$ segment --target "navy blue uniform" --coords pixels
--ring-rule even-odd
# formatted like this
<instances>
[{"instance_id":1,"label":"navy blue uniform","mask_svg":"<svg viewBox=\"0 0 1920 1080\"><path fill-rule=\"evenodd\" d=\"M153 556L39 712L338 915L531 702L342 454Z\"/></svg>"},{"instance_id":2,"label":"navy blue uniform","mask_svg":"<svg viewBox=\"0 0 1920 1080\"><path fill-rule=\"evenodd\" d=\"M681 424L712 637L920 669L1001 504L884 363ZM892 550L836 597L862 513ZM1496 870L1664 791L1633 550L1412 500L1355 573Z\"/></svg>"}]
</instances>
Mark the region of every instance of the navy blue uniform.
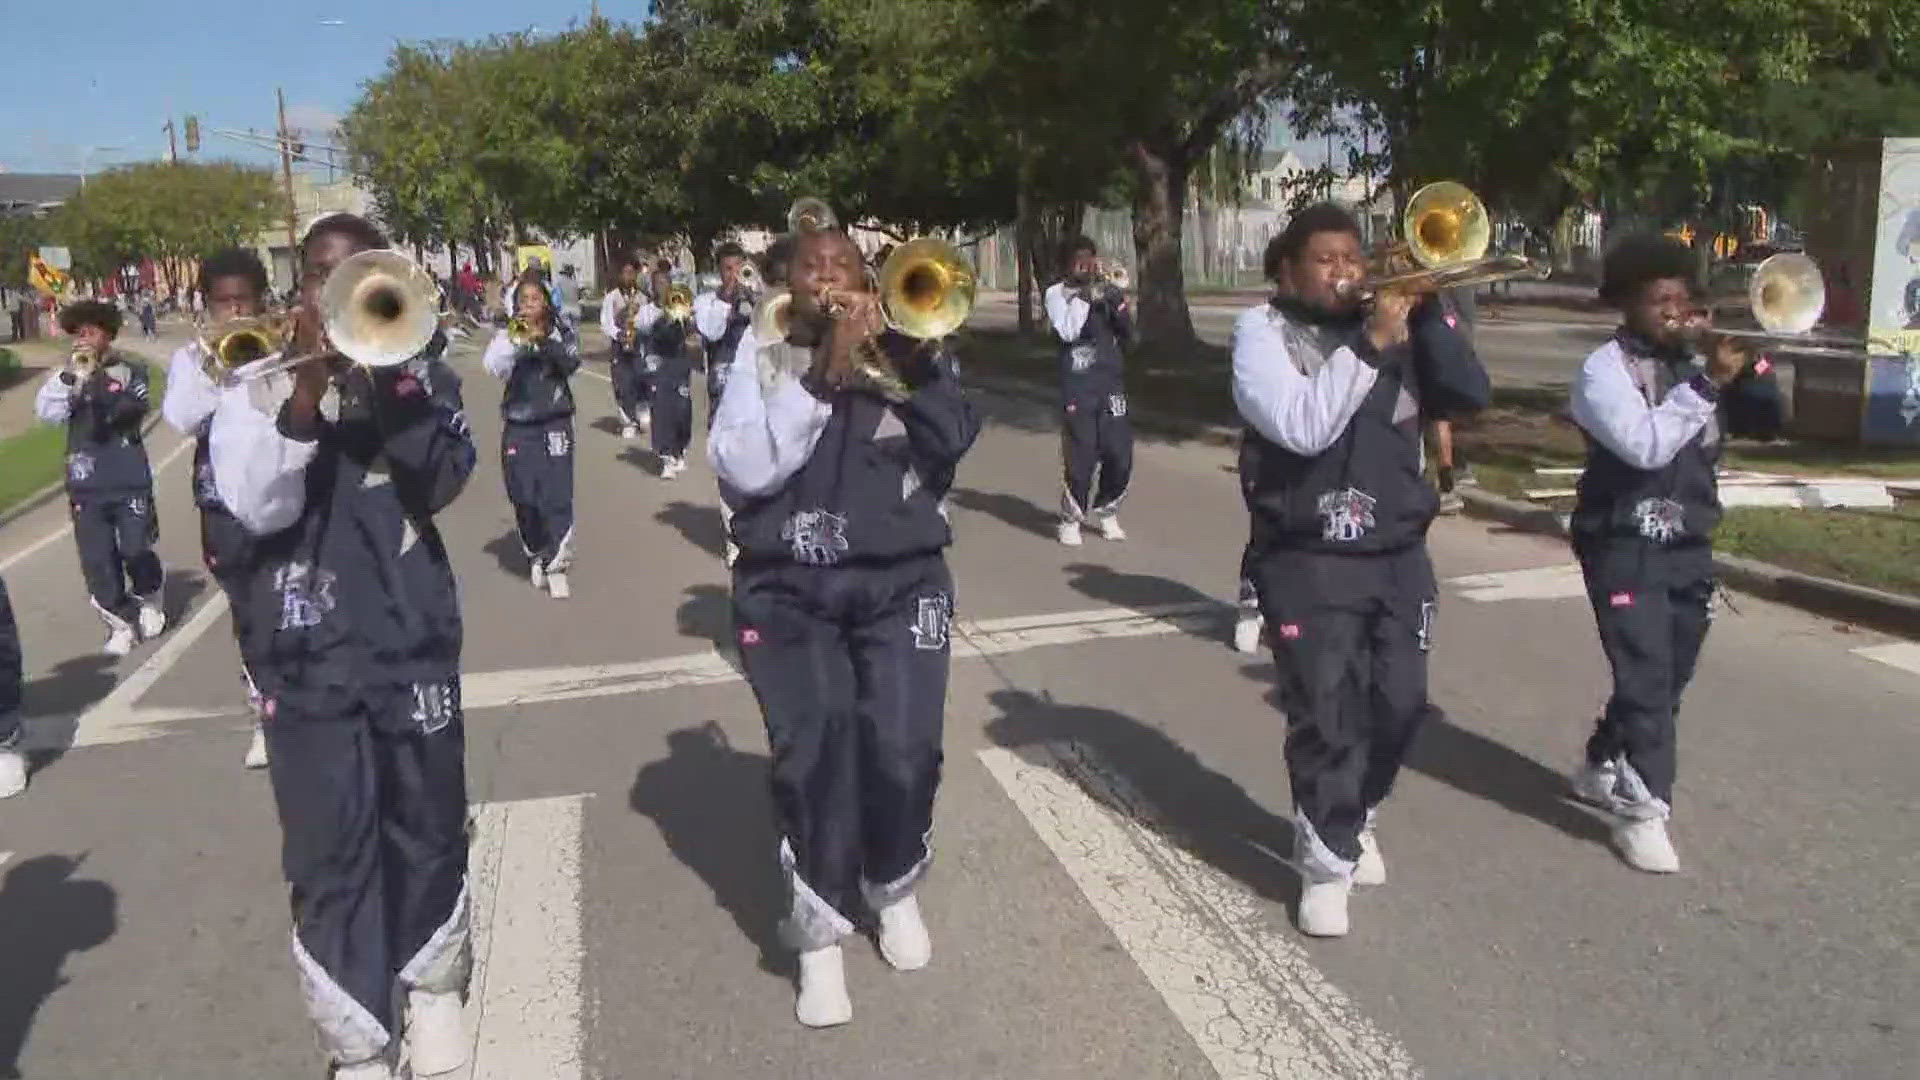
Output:
<instances>
[{"instance_id":1,"label":"navy blue uniform","mask_svg":"<svg viewBox=\"0 0 1920 1080\"><path fill-rule=\"evenodd\" d=\"M645 333L646 359L651 399L651 438L653 451L663 458L677 459L684 456L692 434L692 404L690 386L693 360L687 340L691 327L689 322L671 319L663 313Z\"/></svg>"},{"instance_id":2,"label":"navy blue uniform","mask_svg":"<svg viewBox=\"0 0 1920 1080\"><path fill-rule=\"evenodd\" d=\"M4 580L0 580L0 751L15 746L20 736L23 675L23 655L17 626Z\"/></svg>"},{"instance_id":3,"label":"navy blue uniform","mask_svg":"<svg viewBox=\"0 0 1920 1080\"><path fill-rule=\"evenodd\" d=\"M506 380L502 401L502 468L523 549L531 560L550 571L565 572L572 556L574 468L574 402L569 380L581 363L573 332L564 326L533 344L515 346L503 331L496 335L483 360L489 370Z\"/></svg>"},{"instance_id":4,"label":"navy blue uniform","mask_svg":"<svg viewBox=\"0 0 1920 1080\"><path fill-rule=\"evenodd\" d=\"M1061 283L1049 288L1045 304L1058 342L1063 418L1063 517L1070 521L1086 521L1113 513L1129 488L1133 456L1133 433L1128 415L1122 348L1132 334L1130 312L1122 291L1110 288L1095 291L1090 301Z\"/></svg>"},{"instance_id":5,"label":"navy blue uniform","mask_svg":"<svg viewBox=\"0 0 1920 1080\"><path fill-rule=\"evenodd\" d=\"M773 757L772 784L792 902L785 929L790 944L803 950L821 948L847 934L866 907L880 908L910 893L931 860L927 839L939 774L954 587L942 553L952 534L924 477L949 475L979 431L975 413L932 350L886 334L883 346L900 359L914 394L898 406L861 392L841 391L816 400L786 373L763 384L758 364L806 366L806 352L780 343L765 357L748 344L732 378L709 446L713 465L737 503L731 526L742 553L734 567L734 617L744 665L764 716Z\"/></svg>"},{"instance_id":6,"label":"navy blue uniform","mask_svg":"<svg viewBox=\"0 0 1920 1080\"><path fill-rule=\"evenodd\" d=\"M228 391L215 415L211 446L220 496L256 536L244 592L250 611L243 652L264 696L273 783L284 835L283 867L292 888L295 958L322 1043L337 1063L359 1063L385 1052L396 1033L395 986L448 993L464 988L469 965L464 737L459 675L462 628L454 574L433 519L462 490L476 462L456 375L437 359L420 358L393 369L349 369L313 424L297 425L284 405L270 415L244 386Z\"/></svg>"}]
</instances>

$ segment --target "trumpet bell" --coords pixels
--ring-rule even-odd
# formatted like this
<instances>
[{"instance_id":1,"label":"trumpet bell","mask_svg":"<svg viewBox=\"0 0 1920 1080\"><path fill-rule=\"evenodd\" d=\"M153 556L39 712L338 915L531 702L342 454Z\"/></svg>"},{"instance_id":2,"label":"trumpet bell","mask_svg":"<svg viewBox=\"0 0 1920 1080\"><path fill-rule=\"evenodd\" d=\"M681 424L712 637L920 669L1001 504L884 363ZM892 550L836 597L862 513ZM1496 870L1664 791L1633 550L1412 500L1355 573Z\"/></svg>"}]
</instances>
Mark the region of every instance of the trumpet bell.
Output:
<instances>
[{"instance_id":1,"label":"trumpet bell","mask_svg":"<svg viewBox=\"0 0 1920 1080\"><path fill-rule=\"evenodd\" d=\"M287 329L281 321L267 318L237 318L213 325L201 339L202 345L214 364L223 371L229 372L282 351Z\"/></svg>"},{"instance_id":2,"label":"trumpet bell","mask_svg":"<svg viewBox=\"0 0 1920 1080\"><path fill-rule=\"evenodd\" d=\"M788 233L805 234L829 230L839 227L839 222L833 210L825 201L816 197L804 196L795 200L787 214Z\"/></svg>"},{"instance_id":3,"label":"trumpet bell","mask_svg":"<svg viewBox=\"0 0 1920 1080\"><path fill-rule=\"evenodd\" d=\"M414 357L429 344L438 328L438 286L427 273L405 257L391 250L370 250L357 253L340 263L327 278L319 300L326 335L340 353L360 364L373 367L393 366Z\"/></svg>"},{"instance_id":4,"label":"trumpet bell","mask_svg":"<svg viewBox=\"0 0 1920 1080\"><path fill-rule=\"evenodd\" d=\"M883 264L878 274L878 292L889 327L916 340L939 338L950 334L967 320L975 304L977 281L972 267L956 247L938 238L922 237L896 247Z\"/></svg>"},{"instance_id":5,"label":"trumpet bell","mask_svg":"<svg viewBox=\"0 0 1920 1080\"><path fill-rule=\"evenodd\" d=\"M1824 311L1826 295L1822 273L1814 260L1801 253L1785 252L1768 257L1756 267L1749 289L1749 297L1754 317L1763 330L1771 334L1802 334L1812 329L1819 321Z\"/></svg>"},{"instance_id":6,"label":"trumpet bell","mask_svg":"<svg viewBox=\"0 0 1920 1080\"><path fill-rule=\"evenodd\" d=\"M791 292L783 290L769 295L760 301L755 309L751 329L757 343L762 346L786 340L790 326L792 297Z\"/></svg>"},{"instance_id":7,"label":"trumpet bell","mask_svg":"<svg viewBox=\"0 0 1920 1080\"><path fill-rule=\"evenodd\" d=\"M667 317L674 321L683 321L691 315L693 294L686 284L674 283L666 292L662 307Z\"/></svg>"},{"instance_id":8,"label":"trumpet bell","mask_svg":"<svg viewBox=\"0 0 1920 1080\"><path fill-rule=\"evenodd\" d=\"M1491 243L1491 225L1484 203L1467 187L1455 181L1438 181L1419 188L1409 200L1402 221L1403 234L1411 256L1421 266L1430 268L1455 263L1476 261L1484 256Z\"/></svg>"},{"instance_id":9,"label":"trumpet bell","mask_svg":"<svg viewBox=\"0 0 1920 1080\"><path fill-rule=\"evenodd\" d=\"M759 293L764 291L764 280L757 263L749 257L741 263L737 272L737 281L739 286L752 293Z\"/></svg>"}]
</instances>

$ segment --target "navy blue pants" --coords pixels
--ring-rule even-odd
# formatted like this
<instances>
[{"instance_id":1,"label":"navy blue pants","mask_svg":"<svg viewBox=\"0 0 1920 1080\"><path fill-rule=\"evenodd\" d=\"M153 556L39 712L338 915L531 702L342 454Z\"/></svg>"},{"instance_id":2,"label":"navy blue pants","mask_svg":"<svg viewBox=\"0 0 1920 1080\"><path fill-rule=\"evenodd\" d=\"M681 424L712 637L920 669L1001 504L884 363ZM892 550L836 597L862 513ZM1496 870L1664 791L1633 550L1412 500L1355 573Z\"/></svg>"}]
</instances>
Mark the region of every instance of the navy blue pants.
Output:
<instances>
[{"instance_id":1,"label":"navy blue pants","mask_svg":"<svg viewBox=\"0 0 1920 1080\"><path fill-rule=\"evenodd\" d=\"M10 746L18 735L21 718L23 679L23 655L17 626L4 580L0 580L0 747Z\"/></svg>"},{"instance_id":2,"label":"navy blue pants","mask_svg":"<svg viewBox=\"0 0 1920 1080\"><path fill-rule=\"evenodd\" d=\"M323 1048L335 1062L355 1063L386 1052L398 1031L396 997L406 988L451 992L464 990L471 962L466 888L468 848L463 725L456 682L370 696L343 716L303 716L281 708L265 725L274 793L283 832L283 870L291 888L295 960Z\"/></svg>"},{"instance_id":3,"label":"navy blue pants","mask_svg":"<svg viewBox=\"0 0 1920 1080\"><path fill-rule=\"evenodd\" d=\"M734 571L734 613L743 664L763 714L772 754L771 783L792 903L785 930L789 944L802 949L823 947L850 932L867 908L883 906L910 893L931 860L927 841L941 768L944 707L950 657L951 575L938 554L875 565L823 567L743 564Z\"/></svg>"},{"instance_id":4,"label":"navy blue pants","mask_svg":"<svg viewBox=\"0 0 1920 1080\"><path fill-rule=\"evenodd\" d=\"M503 469L507 494L513 509L522 547L530 559L543 563L551 571L565 571L571 562L574 509L574 431L571 417L561 417L542 422L505 424L502 443Z\"/></svg>"},{"instance_id":5,"label":"navy blue pants","mask_svg":"<svg viewBox=\"0 0 1920 1080\"><path fill-rule=\"evenodd\" d=\"M1071 521L1112 512L1128 490L1133 460L1133 439L1124 391L1090 392L1070 387L1063 408L1064 513Z\"/></svg>"},{"instance_id":6,"label":"navy blue pants","mask_svg":"<svg viewBox=\"0 0 1920 1080\"><path fill-rule=\"evenodd\" d=\"M1370 811L1386 798L1421 725L1437 712L1427 699L1427 659L1436 586L1425 546L1417 544L1400 552L1372 555L1338 555L1293 551L1256 554L1251 569L1279 679L1279 696L1287 717L1285 752L1296 811L1335 857L1350 862L1360 857L1359 835Z\"/></svg>"},{"instance_id":7,"label":"navy blue pants","mask_svg":"<svg viewBox=\"0 0 1920 1080\"><path fill-rule=\"evenodd\" d=\"M706 363L707 413L707 425L710 430L714 421L725 390L726 384L732 370L732 360L716 360L710 355Z\"/></svg>"},{"instance_id":8,"label":"navy blue pants","mask_svg":"<svg viewBox=\"0 0 1920 1080\"><path fill-rule=\"evenodd\" d=\"M686 453L692 434L693 405L690 391L691 372L682 361L667 360L652 375L651 421L651 439L654 452L663 457L679 458Z\"/></svg>"},{"instance_id":9,"label":"navy blue pants","mask_svg":"<svg viewBox=\"0 0 1920 1080\"><path fill-rule=\"evenodd\" d=\"M637 424L651 396L650 380L636 352L627 352L616 349L610 375L617 407L625 424Z\"/></svg>"},{"instance_id":10,"label":"navy blue pants","mask_svg":"<svg viewBox=\"0 0 1920 1080\"><path fill-rule=\"evenodd\" d=\"M163 584L162 564L153 548L160 530L150 493L129 497L75 499L70 505L83 577L96 609L117 619L125 619L129 594L140 601L157 595Z\"/></svg>"}]
</instances>

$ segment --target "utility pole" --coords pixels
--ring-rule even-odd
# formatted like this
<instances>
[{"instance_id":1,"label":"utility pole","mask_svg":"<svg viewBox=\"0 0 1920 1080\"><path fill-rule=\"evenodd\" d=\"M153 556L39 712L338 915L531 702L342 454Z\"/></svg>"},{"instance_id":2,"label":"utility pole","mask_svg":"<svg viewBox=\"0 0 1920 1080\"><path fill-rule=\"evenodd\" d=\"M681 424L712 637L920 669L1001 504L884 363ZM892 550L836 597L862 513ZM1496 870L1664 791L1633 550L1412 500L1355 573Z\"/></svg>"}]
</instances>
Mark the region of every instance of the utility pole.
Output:
<instances>
[{"instance_id":1,"label":"utility pole","mask_svg":"<svg viewBox=\"0 0 1920 1080\"><path fill-rule=\"evenodd\" d=\"M287 227L288 255L292 274L297 277L298 269L293 263L297 246L297 210L292 179L290 137L286 121L283 90L277 88L278 118L278 138L281 157L284 192L287 202Z\"/></svg>"},{"instance_id":2,"label":"utility pole","mask_svg":"<svg viewBox=\"0 0 1920 1080\"><path fill-rule=\"evenodd\" d=\"M168 158L169 164L177 164L177 153L175 123L170 116L163 128L168 135L169 147L169 154Z\"/></svg>"}]
</instances>

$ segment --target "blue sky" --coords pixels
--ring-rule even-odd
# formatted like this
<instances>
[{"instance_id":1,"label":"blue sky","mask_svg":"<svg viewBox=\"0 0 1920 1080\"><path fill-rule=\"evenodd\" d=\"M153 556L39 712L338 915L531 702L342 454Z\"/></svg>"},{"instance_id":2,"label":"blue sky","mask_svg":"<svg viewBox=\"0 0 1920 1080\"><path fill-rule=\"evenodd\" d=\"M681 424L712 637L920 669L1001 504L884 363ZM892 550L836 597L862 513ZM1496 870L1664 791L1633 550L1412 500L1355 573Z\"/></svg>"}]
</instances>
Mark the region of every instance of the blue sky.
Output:
<instances>
[{"instance_id":1,"label":"blue sky","mask_svg":"<svg viewBox=\"0 0 1920 1080\"><path fill-rule=\"evenodd\" d=\"M346 111L364 80L380 73L395 40L468 39L533 27L551 33L587 19L591 0L131 0L5 0L0 26L0 79L9 89L9 108L0 111L0 167L17 172L72 172L113 163L165 157L167 141L162 125L192 113L202 118L202 158L225 157L262 164L274 158L212 135L211 128L272 130L275 120L275 87L284 88L293 125L319 127ZM638 22L648 9L648 0L601 0L601 11L611 17Z\"/></svg>"}]
</instances>

